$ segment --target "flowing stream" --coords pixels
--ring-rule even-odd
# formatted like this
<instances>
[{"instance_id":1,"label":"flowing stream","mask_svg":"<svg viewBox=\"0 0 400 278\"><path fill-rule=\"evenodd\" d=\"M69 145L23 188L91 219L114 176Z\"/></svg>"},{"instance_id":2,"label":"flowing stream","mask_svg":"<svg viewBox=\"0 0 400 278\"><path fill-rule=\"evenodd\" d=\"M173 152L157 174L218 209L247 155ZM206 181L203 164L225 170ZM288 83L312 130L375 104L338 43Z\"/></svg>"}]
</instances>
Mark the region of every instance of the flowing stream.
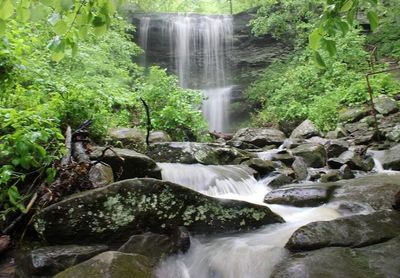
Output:
<instances>
[{"instance_id":1,"label":"flowing stream","mask_svg":"<svg viewBox=\"0 0 400 278\"><path fill-rule=\"evenodd\" d=\"M157 277L164 278L249 278L267 277L271 274L273 267L287 256L284 246L291 235L297 228L313 221L332 220L341 216L336 210L327 206L323 206L315 208L298 208L280 205L268 205L270 209L284 218L287 223L269 225L251 232L217 236L192 237L192 244L188 253L175 256L162 263L157 270ZM263 205L263 198L271 189L264 185L266 180L259 181L255 180L250 169L242 166L213 166L160 163L164 179L183 185L208 195L220 198L238 199Z\"/></svg>"},{"instance_id":2,"label":"flowing stream","mask_svg":"<svg viewBox=\"0 0 400 278\"><path fill-rule=\"evenodd\" d=\"M210 131L225 131L229 129L229 109L232 90L231 77L231 71L228 61L231 54L233 35L233 20L231 16L212 16L192 14L180 15L169 15L165 15L156 19L146 16L141 18L139 28L139 44L145 50L145 54L142 60L144 66L148 66L146 57L146 53L151 50L152 45L148 43L153 40L153 36L162 36L158 43L164 44L163 49L167 49L165 55L170 55L169 70L177 74L181 88L199 89L204 93L203 112L209 123L209 127ZM161 28L161 32L157 32L159 28Z\"/></svg>"}]
</instances>

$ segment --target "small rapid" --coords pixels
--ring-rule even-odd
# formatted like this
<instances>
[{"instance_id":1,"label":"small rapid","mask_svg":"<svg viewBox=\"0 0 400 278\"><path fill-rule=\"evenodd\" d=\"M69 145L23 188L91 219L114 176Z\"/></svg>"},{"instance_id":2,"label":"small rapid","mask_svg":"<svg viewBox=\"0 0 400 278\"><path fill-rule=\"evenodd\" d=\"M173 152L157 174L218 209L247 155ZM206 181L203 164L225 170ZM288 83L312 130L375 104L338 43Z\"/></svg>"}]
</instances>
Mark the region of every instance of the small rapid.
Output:
<instances>
[{"instance_id":1,"label":"small rapid","mask_svg":"<svg viewBox=\"0 0 400 278\"><path fill-rule=\"evenodd\" d=\"M272 272L274 266L285 258L288 254L284 246L295 230L304 225L311 222L332 220L341 216L334 207L324 206L313 208L299 208L281 205L267 205L270 209L284 218L287 223L268 225L252 232L213 236L196 236L192 238L192 244L190 249L187 253L171 257L165 261L157 268L156 276L162 278L239 278L250 277L255 278L268 277ZM252 175L251 169L243 166L213 166L158 163L162 170L163 179L180 184L214 197L234 199L265 205L262 198L272 189L265 186L266 180L257 181Z\"/></svg>"}]
</instances>

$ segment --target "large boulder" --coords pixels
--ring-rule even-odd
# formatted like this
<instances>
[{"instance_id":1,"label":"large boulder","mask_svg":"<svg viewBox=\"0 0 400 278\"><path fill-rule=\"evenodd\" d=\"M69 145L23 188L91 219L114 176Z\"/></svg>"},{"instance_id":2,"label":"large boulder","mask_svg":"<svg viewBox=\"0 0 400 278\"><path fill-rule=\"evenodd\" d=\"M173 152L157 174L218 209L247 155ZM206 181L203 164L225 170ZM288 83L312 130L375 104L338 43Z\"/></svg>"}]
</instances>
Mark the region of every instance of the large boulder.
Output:
<instances>
[{"instance_id":1,"label":"large boulder","mask_svg":"<svg viewBox=\"0 0 400 278\"><path fill-rule=\"evenodd\" d=\"M375 99L375 108L380 114L387 115L398 111L398 106L396 100L384 95L382 95Z\"/></svg>"},{"instance_id":2,"label":"large boulder","mask_svg":"<svg viewBox=\"0 0 400 278\"><path fill-rule=\"evenodd\" d=\"M171 142L169 143L161 143L153 144L150 146L147 154L153 159L159 162L179 163L188 164L194 164L198 163L208 165L217 165L238 164L249 159L251 155L244 151L229 146L218 144L210 144L187 142Z\"/></svg>"},{"instance_id":3,"label":"large boulder","mask_svg":"<svg viewBox=\"0 0 400 278\"><path fill-rule=\"evenodd\" d=\"M171 138L166 132L162 131L151 131L149 137L149 143L151 144L155 143L168 142L172 141Z\"/></svg>"},{"instance_id":4,"label":"large boulder","mask_svg":"<svg viewBox=\"0 0 400 278\"><path fill-rule=\"evenodd\" d=\"M339 140L330 140L332 141L328 141L328 142L326 145L327 154L328 158L337 157L349 149L349 143L345 141Z\"/></svg>"},{"instance_id":5,"label":"large boulder","mask_svg":"<svg viewBox=\"0 0 400 278\"><path fill-rule=\"evenodd\" d=\"M231 141L239 141L250 144L254 145L261 148L267 145L279 145L283 143L286 138L285 134L281 131L276 129L270 128L243 128L236 132L233 137Z\"/></svg>"},{"instance_id":6,"label":"large boulder","mask_svg":"<svg viewBox=\"0 0 400 278\"><path fill-rule=\"evenodd\" d=\"M356 107L352 108L347 108L339 112L339 119L341 122L350 123L355 122L360 120L368 115L368 111L366 108L362 107Z\"/></svg>"},{"instance_id":7,"label":"large boulder","mask_svg":"<svg viewBox=\"0 0 400 278\"><path fill-rule=\"evenodd\" d=\"M114 177L113 170L111 166L105 163L98 163L94 165L90 168L89 175L89 180L98 187L100 187L105 186L114 182Z\"/></svg>"},{"instance_id":8,"label":"large boulder","mask_svg":"<svg viewBox=\"0 0 400 278\"><path fill-rule=\"evenodd\" d=\"M67 269L53 277L58 278L86 277L95 278L113 277L117 278L150 278L154 277L153 272L154 265L150 258L136 254L127 254L113 251L109 251L104 253L100 254L93 258L84 262Z\"/></svg>"},{"instance_id":9,"label":"large boulder","mask_svg":"<svg viewBox=\"0 0 400 278\"><path fill-rule=\"evenodd\" d=\"M115 176L120 180L136 178L142 178L147 177L161 179L161 169L157 165L155 161L145 155L132 150L115 148L109 149L102 147L95 147L90 155L92 160L100 160L108 164L112 167Z\"/></svg>"},{"instance_id":10,"label":"large boulder","mask_svg":"<svg viewBox=\"0 0 400 278\"><path fill-rule=\"evenodd\" d=\"M400 212L394 211L380 211L367 215L356 215L329 221L319 221L308 224L296 230L290 238L285 247L292 251L305 251L329 247L360 247L374 244L382 242L400 235Z\"/></svg>"},{"instance_id":11,"label":"large boulder","mask_svg":"<svg viewBox=\"0 0 400 278\"><path fill-rule=\"evenodd\" d=\"M307 165L302 157L296 157L295 160L291 166L293 169L295 173L296 177L298 181L306 180L308 176L308 174Z\"/></svg>"},{"instance_id":12,"label":"large boulder","mask_svg":"<svg viewBox=\"0 0 400 278\"><path fill-rule=\"evenodd\" d=\"M320 133L313 123L309 120L307 119L294 129L290 137L290 138L294 139L295 138L305 139L310 138L314 136L318 136L321 134Z\"/></svg>"},{"instance_id":13,"label":"large boulder","mask_svg":"<svg viewBox=\"0 0 400 278\"><path fill-rule=\"evenodd\" d=\"M102 245L83 246L73 245L68 245L64 246L51 246L38 248L33 250L24 252L17 257L17 272L19 276L23 277L52 276L68 268L91 258L98 254L108 250L108 246Z\"/></svg>"},{"instance_id":14,"label":"large boulder","mask_svg":"<svg viewBox=\"0 0 400 278\"><path fill-rule=\"evenodd\" d=\"M400 272L400 267L398 255L400 247L400 236L389 241L382 243L361 248L357 248L353 249L336 247L326 248L314 251L295 254L286 259L276 266L271 276L273 278L295 278L346 277L370 278L373 277L398 277Z\"/></svg>"},{"instance_id":15,"label":"large boulder","mask_svg":"<svg viewBox=\"0 0 400 278\"><path fill-rule=\"evenodd\" d=\"M395 142L400 143L400 124L398 125L397 125L390 130L386 135L387 139L388 139Z\"/></svg>"},{"instance_id":16,"label":"large boulder","mask_svg":"<svg viewBox=\"0 0 400 278\"><path fill-rule=\"evenodd\" d=\"M309 207L318 206L329 201L329 199L336 185L332 183L333 184L313 185L289 185L279 189L274 190L268 193L264 198L264 202L270 204L280 204L301 207Z\"/></svg>"},{"instance_id":17,"label":"large boulder","mask_svg":"<svg viewBox=\"0 0 400 278\"><path fill-rule=\"evenodd\" d=\"M295 156L299 156L303 158L308 167L320 168L326 166L327 156L326 152L325 147L319 144L303 144L291 150L292 154Z\"/></svg>"},{"instance_id":18,"label":"large boulder","mask_svg":"<svg viewBox=\"0 0 400 278\"><path fill-rule=\"evenodd\" d=\"M275 163L271 161L267 160L263 160L259 158L254 158L244 162L243 164L248 166L256 171L262 176L264 176L271 173L275 171Z\"/></svg>"},{"instance_id":19,"label":"large boulder","mask_svg":"<svg viewBox=\"0 0 400 278\"><path fill-rule=\"evenodd\" d=\"M240 201L213 198L179 185L168 182L151 179L134 179L119 182L100 188L76 194L65 199L40 211L35 217L34 226L39 235L50 243L71 242L99 242L116 239L121 240L127 238L133 234L149 231L159 232L172 229L179 226L186 226L190 232L199 233L211 233L241 231L258 227L266 224L283 222L282 218L274 213L267 207Z\"/></svg>"},{"instance_id":20,"label":"large boulder","mask_svg":"<svg viewBox=\"0 0 400 278\"><path fill-rule=\"evenodd\" d=\"M144 152L146 149L146 142L144 133L140 129L136 128L115 128L109 130L108 133L107 144L116 147L129 149L134 150L140 152Z\"/></svg>"},{"instance_id":21,"label":"large boulder","mask_svg":"<svg viewBox=\"0 0 400 278\"><path fill-rule=\"evenodd\" d=\"M383 154L381 158L382 161L381 162L384 169L388 169L400 171L400 143L392 148L383 152Z\"/></svg>"}]
</instances>

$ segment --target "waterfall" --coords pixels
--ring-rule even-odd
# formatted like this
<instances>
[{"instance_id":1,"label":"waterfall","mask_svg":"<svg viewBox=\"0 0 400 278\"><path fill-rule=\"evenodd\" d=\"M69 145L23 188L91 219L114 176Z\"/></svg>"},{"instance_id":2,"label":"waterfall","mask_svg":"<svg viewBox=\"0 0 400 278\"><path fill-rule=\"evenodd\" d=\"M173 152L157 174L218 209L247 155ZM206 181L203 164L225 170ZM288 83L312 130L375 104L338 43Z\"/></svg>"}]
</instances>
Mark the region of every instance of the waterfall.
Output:
<instances>
[{"instance_id":1,"label":"waterfall","mask_svg":"<svg viewBox=\"0 0 400 278\"><path fill-rule=\"evenodd\" d=\"M170 55L169 70L175 73L178 77L180 87L192 89L201 90L204 95L203 111L205 116L208 121L210 131L225 131L229 130L229 108L232 89L231 72L229 63L229 58L231 54L233 37L233 20L231 16L213 16L190 14L185 15L169 15L161 17L161 23L158 21L152 25L152 18L146 16L141 18L139 30L139 44L146 52L152 47L148 42L152 40L152 36L161 36L161 42L164 46L163 49L168 49L166 55Z\"/></svg>"}]
</instances>

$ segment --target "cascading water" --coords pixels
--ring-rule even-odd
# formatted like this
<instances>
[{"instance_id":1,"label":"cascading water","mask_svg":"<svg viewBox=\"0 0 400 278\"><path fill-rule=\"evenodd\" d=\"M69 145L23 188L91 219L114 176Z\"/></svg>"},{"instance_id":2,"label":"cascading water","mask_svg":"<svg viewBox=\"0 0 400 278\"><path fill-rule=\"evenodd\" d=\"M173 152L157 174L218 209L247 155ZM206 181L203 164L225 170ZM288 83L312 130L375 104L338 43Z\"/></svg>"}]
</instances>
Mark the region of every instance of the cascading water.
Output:
<instances>
[{"instance_id":1,"label":"cascading water","mask_svg":"<svg viewBox=\"0 0 400 278\"><path fill-rule=\"evenodd\" d=\"M233 35L233 21L231 16L212 16L189 14L187 15L171 15L162 17L161 31L156 34L162 37L160 41L165 45L165 49L169 49L166 55L170 55L170 62L169 69L178 76L180 85L184 88L197 89L203 91L205 99L203 105L203 111L205 116L209 123L209 127L210 131L225 131L229 130L229 108L232 89L230 68L228 59L231 54ZM152 33L152 19L148 17L142 17L140 21L139 34L139 44L146 52L150 47L149 43ZM145 67L147 64L146 53L143 59Z\"/></svg>"},{"instance_id":2,"label":"cascading water","mask_svg":"<svg viewBox=\"0 0 400 278\"><path fill-rule=\"evenodd\" d=\"M287 253L284 246L291 235L296 229L310 222L324 220L331 220L340 216L336 209L325 206L314 208L300 208L278 205L268 205L270 209L283 217L287 223L270 225L256 231L226 236L212 237L193 237L191 247L188 253L172 257L162 263L158 268L156 272L157 277L164 278L245 278L250 277L255 278L268 277L276 264L283 260ZM258 182L252 176L248 168L240 166L213 166L160 163L159 165L162 170L163 179L178 183L211 196L222 198L238 199L263 205L263 198L272 189L266 186L266 182L262 180Z\"/></svg>"}]
</instances>

